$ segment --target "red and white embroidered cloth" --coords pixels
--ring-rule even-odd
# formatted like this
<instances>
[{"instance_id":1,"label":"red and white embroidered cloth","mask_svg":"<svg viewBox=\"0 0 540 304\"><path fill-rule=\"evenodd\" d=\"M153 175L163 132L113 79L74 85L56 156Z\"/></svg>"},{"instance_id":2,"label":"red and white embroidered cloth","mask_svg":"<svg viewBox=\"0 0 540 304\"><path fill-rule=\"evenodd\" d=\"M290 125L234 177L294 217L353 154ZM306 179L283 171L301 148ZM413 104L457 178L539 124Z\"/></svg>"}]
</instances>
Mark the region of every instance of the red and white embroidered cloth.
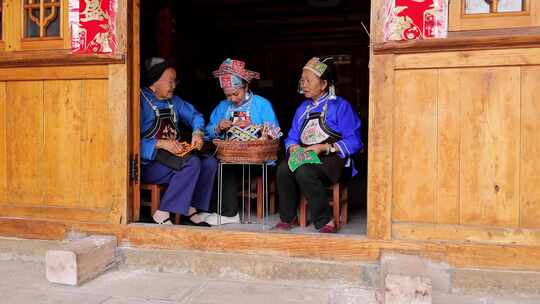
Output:
<instances>
[{"instance_id":1,"label":"red and white embroidered cloth","mask_svg":"<svg viewBox=\"0 0 540 304\"><path fill-rule=\"evenodd\" d=\"M384 38L386 41L391 40L406 40L436 38L446 38L448 29L448 0L386 0L385 15Z\"/></svg>"},{"instance_id":2,"label":"red and white embroidered cloth","mask_svg":"<svg viewBox=\"0 0 540 304\"><path fill-rule=\"evenodd\" d=\"M117 0L69 0L69 19L71 31L71 47L73 53L114 53L117 47L116 36L116 26Z\"/></svg>"}]
</instances>

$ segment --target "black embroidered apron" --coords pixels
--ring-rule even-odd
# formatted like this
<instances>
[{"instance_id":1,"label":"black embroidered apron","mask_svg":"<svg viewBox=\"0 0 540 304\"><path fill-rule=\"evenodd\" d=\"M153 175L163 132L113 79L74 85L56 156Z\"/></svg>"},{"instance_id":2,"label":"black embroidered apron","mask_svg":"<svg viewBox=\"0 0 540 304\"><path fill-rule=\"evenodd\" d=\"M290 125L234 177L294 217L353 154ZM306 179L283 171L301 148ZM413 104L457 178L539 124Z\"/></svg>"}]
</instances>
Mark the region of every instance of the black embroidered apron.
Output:
<instances>
[{"instance_id":1,"label":"black embroidered apron","mask_svg":"<svg viewBox=\"0 0 540 304\"><path fill-rule=\"evenodd\" d=\"M155 112L155 119L152 127L141 134L142 137L146 139L151 139L180 140L180 131L176 124L177 119L172 104L168 100L169 108L165 109L159 109L149 100L143 95L146 100ZM178 170L181 168L183 163L189 156L182 158L166 150L157 149L155 159L157 161L170 168Z\"/></svg>"},{"instance_id":2,"label":"black embroidered apron","mask_svg":"<svg viewBox=\"0 0 540 304\"><path fill-rule=\"evenodd\" d=\"M327 110L327 104L325 104L323 108L322 112L313 113L309 113L301 129L301 137L300 135L301 146L305 147L317 144L332 144L342 139L340 134L327 126L325 117ZM319 157L321 161L321 168L326 174L332 183L338 182L344 171L345 161L335 154L326 155L321 153Z\"/></svg>"},{"instance_id":3,"label":"black embroidered apron","mask_svg":"<svg viewBox=\"0 0 540 304\"><path fill-rule=\"evenodd\" d=\"M155 108L154 110L156 117L153 124L151 128L144 132L141 136L146 139L153 139L151 138L159 139L180 140L180 131L177 127L174 121L174 109L159 109Z\"/></svg>"}]
</instances>

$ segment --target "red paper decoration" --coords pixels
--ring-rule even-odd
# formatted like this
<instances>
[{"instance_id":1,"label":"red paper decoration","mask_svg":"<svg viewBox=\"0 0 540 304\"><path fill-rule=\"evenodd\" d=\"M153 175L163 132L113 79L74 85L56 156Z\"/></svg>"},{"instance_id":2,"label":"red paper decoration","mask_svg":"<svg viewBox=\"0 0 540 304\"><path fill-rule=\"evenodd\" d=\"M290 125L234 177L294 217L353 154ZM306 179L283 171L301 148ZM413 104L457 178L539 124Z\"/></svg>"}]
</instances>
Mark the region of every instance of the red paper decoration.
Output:
<instances>
[{"instance_id":1,"label":"red paper decoration","mask_svg":"<svg viewBox=\"0 0 540 304\"><path fill-rule=\"evenodd\" d=\"M448 0L387 0L386 5L386 19L384 29L384 36L385 40L406 40L430 38L443 38L447 36L448 18Z\"/></svg>"},{"instance_id":2,"label":"red paper decoration","mask_svg":"<svg viewBox=\"0 0 540 304\"><path fill-rule=\"evenodd\" d=\"M117 0L69 0L69 18L72 36L71 41L72 53L115 53L117 45L115 32L116 28Z\"/></svg>"}]
</instances>

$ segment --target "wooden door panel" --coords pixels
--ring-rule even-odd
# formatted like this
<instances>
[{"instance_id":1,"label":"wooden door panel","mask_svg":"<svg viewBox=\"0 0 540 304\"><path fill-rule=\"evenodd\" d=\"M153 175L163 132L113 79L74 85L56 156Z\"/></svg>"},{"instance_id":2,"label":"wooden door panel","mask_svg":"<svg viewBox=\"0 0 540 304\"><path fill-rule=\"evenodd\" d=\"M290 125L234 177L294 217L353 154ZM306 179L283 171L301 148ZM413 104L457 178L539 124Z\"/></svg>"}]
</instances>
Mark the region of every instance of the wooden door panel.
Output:
<instances>
[{"instance_id":1,"label":"wooden door panel","mask_svg":"<svg viewBox=\"0 0 540 304\"><path fill-rule=\"evenodd\" d=\"M436 178L436 122L438 74L437 70L413 70L409 71L396 71L395 94L396 101L394 109L394 117L395 121L394 130L393 174L394 178L392 218L396 221L433 222L434 218L434 205Z\"/></svg>"},{"instance_id":2,"label":"wooden door panel","mask_svg":"<svg viewBox=\"0 0 540 304\"><path fill-rule=\"evenodd\" d=\"M521 145L520 184L520 202L521 226L529 228L540 228L540 104L538 96L538 86L540 83L540 66L522 68L522 87L521 114L522 116L521 129L522 138Z\"/></svg>"},{"instance_id":3,"label":"wooden door panel","mask_svg":"<svg viewBox=\"0 0 540 304\"><path fill-rule=\"evenodd\" d=\"M515 227L518 223L519 203L519 162L520 116L519 106L520 98L520 79L519 66L508 68L494 68L466 69L460 70L459 77L460 85L458 93L461 111L460 176L460 207L461 224L477 224Z\"/></svg>"},{"instance_id":4,"label":"wooden door panel","mask_svg":"<svg viewBox=\"0 0 540 304\"><path fill-rule=\"evenodd\" d=\"M114 122L112 121L108 103L113 101L108 101L108 80L85 80L82 85L83 115L82 114L81 160L81 192L80 207L87 208L110 208L113 200L113 173L112 158L111 127L114 127Z\"/></svg>"},{"instance_id":5,"label":"wooden door panel","mask_svg":"<svg viewBox=\"0 0 540 304\"><path fill-rule=\"evenodd\" d=\"M44 82L44 126L45 130L44 147L44 170L45 182L43 186L46 190L45 204L53 206L72 207L77 206L80 199L81 177L80 167L81 161L81 88L82 80L56 80Z\"/></svg>"},{"instance_id":6,"label":"wooden door panel","mask_svg":"<svg viewBox=\"0 0 540 304\"><path fill-rule=\"evenodd\" d=\"M458 96L460 71L452 69L439 71L439 79L437 131L437 183L435 209L435 222L442 224L459 224L459 207L460 203L459 188L459 178L460 172L459 151L460 135L461 131L460 124L460 100Z\"/></svg>"},{"instance_id":7,"label":"wooden door panel","mask_svg":"<svg viewBox=\"0 0 540 304\"><path fill-rule=\"evenodd\" d=\"M43 168L44 161L43 154L43 137L44 131L43 110L43 81L15 81L7 83L6 95L10 105L6 109L6 135L7 147L6 151L7 163L7 190L10 202L19 205L39 205L43 203L45 191L43 187L44 183Z\"/></svg>"}]
</instances>

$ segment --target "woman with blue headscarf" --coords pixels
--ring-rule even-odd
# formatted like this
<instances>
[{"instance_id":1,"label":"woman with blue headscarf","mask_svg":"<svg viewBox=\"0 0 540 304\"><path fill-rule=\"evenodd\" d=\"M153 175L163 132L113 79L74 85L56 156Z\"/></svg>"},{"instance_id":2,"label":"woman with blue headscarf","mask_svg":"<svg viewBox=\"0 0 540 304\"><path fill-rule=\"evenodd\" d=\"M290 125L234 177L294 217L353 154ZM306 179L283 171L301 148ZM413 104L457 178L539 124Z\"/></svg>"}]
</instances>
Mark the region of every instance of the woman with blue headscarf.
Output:
<instances>
[{"instance_id":1,"label":"woman with blue headscarf","mask_svg":"<svg viewBox=\"0 0 540 304\"><path fill-rule=\"evenodd\" d=\"M211 114L209 123L206 127L206 133L211 139L218 138L223 139L230 128L234 126L244 128L252 124L259 125L267 124L270 126L278 127L279 125L271 104L267 99L253 93L249 88L249 83L254 79L260 79L259 73L247 70L244 62L228 58L220 65L219 69L213 72L214 76L219 79L219 84L223 91L226 98L220 102ZM238 223L240 219L238 213L238 200L237 196L238 190L239 169L229 166L224 168L223 191L222 214L221 223ZM212 225L217 225L217 214L212 214L206 218L206 222Z\"/></svg>"}]
</instances>

